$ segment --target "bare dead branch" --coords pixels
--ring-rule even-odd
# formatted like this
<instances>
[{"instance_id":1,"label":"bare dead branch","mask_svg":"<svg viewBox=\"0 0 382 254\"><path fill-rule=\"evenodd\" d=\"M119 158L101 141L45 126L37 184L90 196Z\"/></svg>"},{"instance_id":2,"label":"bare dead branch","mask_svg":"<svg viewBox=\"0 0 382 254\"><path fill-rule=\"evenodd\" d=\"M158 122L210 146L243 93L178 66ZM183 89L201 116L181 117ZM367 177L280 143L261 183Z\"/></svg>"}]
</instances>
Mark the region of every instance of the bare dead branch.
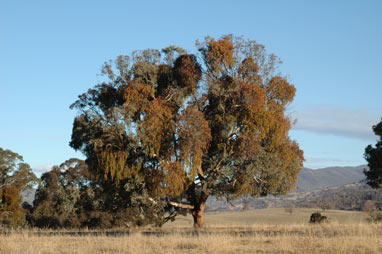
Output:
<instances>
[{"instance_id":1,"label":"bare dead branch","mask_svg":"<svg viewBox=\"0 0 382 254\"><path fill-rule=\"evenodd\" d=\"M186 209L194 209L194 206L186 204L177 203L175 202L169 201L168 204L175 207ZM157 204L157 201L153 200L155 199L149 198L148 198L153 204Z\"/></svg>"},{"instance_id":2,"label":"bare dead branch","mask_svg":"<svg viewBox=\"0 0 382 254\"><path fill-rule=\"evenodd\" d=\"M186 209L194 209L194 206L186 204L182 204L170 201L169 203L168 201L168 204L173 206L176 207Z\"/></svg>"}]
</instances>

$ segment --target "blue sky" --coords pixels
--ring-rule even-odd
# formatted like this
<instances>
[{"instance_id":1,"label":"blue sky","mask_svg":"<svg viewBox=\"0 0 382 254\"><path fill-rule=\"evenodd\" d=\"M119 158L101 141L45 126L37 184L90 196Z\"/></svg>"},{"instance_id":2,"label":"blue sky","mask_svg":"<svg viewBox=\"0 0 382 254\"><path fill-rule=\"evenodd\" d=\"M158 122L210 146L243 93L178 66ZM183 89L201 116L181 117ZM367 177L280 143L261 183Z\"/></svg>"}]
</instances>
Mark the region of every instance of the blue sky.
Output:
<instances>
[{"instance_id":1,"label":"blue sky","mask_svg":"<svg viewBox=\"0 0 382 254\"><path fill-rule=\"evenodd\" d=\"M280 57L283 62L281 71L297 89L297 96L287 112L298 121L289 135L299 143L305 154L305 167L314 168L364 164L363 154L365 146L375 143L376 139L370 128L382 118L382 84L381 80L382 60L382 1L345 1L223 1L70 1L33 1L1 0L0 5L0 147L20 153L36 172L41 172L72 157L83 157L68 146L73 122L76 112L69 109L69 105L75 101L77 96L96 84L102 63L138 49L160 48L175 44L195 53L194 41L209 35L215 37L230 33L254 40L265 45L268 51Z\"/></svg>"}]
</instances>

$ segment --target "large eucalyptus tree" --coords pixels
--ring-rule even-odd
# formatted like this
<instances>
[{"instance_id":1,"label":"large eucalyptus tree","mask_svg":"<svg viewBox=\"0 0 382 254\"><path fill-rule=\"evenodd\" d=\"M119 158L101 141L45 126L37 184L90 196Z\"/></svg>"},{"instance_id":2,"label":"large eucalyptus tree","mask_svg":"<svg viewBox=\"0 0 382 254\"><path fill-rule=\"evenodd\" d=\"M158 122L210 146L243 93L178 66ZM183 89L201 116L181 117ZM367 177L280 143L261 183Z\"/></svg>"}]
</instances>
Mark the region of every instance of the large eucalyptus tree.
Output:
<instances>
[{"instance_id":1,"label":"large eucalyptus tree","mask_svg":"<svg viewBox=\"0 0 382 254\"><path fill-rule=\"evenodd\" d=\"M202 227L204 223L203 214L207 199L211 195L232 199L242 195L263 196L269 194L282 194L293 188L298 172L302 169L303 153L296 142L290 139L288 133L291 127L291 120L284 111L295 95L295 87L276 71L280 61L276 56L267 53L264 46L253 41L229 35L218 39L206 37L204 41L196 43L198 55L189 54L179 47L171 46L160 51L151 49L135 52L130 56L119 56L116 60L105 63L101 71L105 79L82 95L71 107L80 111L74 121L71 145L74 149L82 151L86 157L90 172L94 174L106 190L110 190L116 199L127 201L125 206L134 204L143 217L148 206L153 208L163 221L173 218L180 209L190 209L193 216L195 227Z\"/></svg>"}]
</instances>

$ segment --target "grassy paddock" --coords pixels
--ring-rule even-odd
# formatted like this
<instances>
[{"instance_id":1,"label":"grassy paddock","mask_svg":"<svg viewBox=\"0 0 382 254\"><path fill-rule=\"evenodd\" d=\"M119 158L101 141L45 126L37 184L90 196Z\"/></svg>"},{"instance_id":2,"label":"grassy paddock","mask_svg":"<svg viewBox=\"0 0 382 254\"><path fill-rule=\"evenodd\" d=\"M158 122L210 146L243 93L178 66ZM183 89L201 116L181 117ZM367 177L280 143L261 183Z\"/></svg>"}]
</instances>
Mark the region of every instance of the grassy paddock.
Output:
<instances>
[{"instance_id":1,"label":"grassy paddock","mask_svg":"<svg viewBox=\"0 0 382 254\"><path fill-rule=\"evenodd\" d=\"M190 222L188 217L168 225L161 229L155 229L145 228L124 233L120 232L108 235L104 232L84 231L80 234L75 235L70 231L63 231L59 233L52 231L39 231L35 230L9 233L5 235L0 235L0 254L15 253L82 253L86 254L101 253L194 253L382 253L382 224L370 224L363 221L365 214L353 212L329 211L322 213L332 220L326 225L310 225L307 221L312 210L297 209L294 213L288 214L281 209L262 210L232 213L216 213L207 215L208 226L204 230L195 231L190 228ZM258 217L253 219L254 214ZM258 218L262 218L259 223Z\"/></svg>"},{"instance_id":2,"label":"grassy paddock","mask_svg":"<svg viewBox=\"0 0 382 254\"><path fill-rule=\"evenodd\" d=\"M286 212L284 208L273 208L269 209L248 210L241 212L206 213L206 227L220 227L222 226L227 227L261 225L271 225L300 224L308 222L312 213L319 212L323 215L327 216L332 223L351 224L365 222L369 214L362 212L334 210L329 210L323 211L319 209L311 209L297 208L290 214ZM193 220L191 216L179 216L175 222L171 222L164 225L165 228L191 227L193 224Z\"/></svg>"}]
</instances>

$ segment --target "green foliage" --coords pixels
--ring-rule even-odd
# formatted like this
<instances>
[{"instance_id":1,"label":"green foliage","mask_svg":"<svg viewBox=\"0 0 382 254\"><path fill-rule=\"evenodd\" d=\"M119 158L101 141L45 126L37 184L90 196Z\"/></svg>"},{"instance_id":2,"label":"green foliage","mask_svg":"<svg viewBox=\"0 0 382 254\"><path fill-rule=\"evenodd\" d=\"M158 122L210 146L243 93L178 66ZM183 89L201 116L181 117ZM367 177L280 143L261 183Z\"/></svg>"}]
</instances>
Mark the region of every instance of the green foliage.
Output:
<instances>
[{"instance_id":1,"label":"green foliage","mask_svg":"<svg viewBox=\"0 0 382 254\"><path fill-rule=\"evenodd\" d=\"M369 170L364 170L364 172L367 178L367 184L374 188L381 188L382 186L382 121L372 127L375 134L379 137L375 147L368 145L365 150L364 156L368 163Z\"/></svg>"},{"instance_id":2,"label":"green foliage","mask_svg":"<svg viewBox=\"0 0 382 254\"><path fill-rule=\"evenodd\" d=\"M163 221L160 216L161 210L156 209L158 206L154 204L142 206L142 200L147 202L148 197L144 188L138 184L138 181L128 181L124 183L124 190L116 189L112 186L104 185L104 188L98 185L98 181L88 172L88 168L84 161L77 159L69 159L59 166L54 166L51 171L44 173L41 177L41 182L36 192L33 207L24 207L28 214L27 218L30 225L42 228L60 228L64 227L71 228L79 227L96 228L106 228L116 226L132 226L152 224L161 225ZM145 214L140 213L141 210L145 210Z\"/></svg>"},{"instance_id":3,"label":"green foliage","mask_svg":"<svg viewBox=\"0 0 382 254\"><path fill-rule=\"evenodd\" d=\"M25 215L21 207L22 200L20 196L20 191L30 188L37 183L37 177L33 173L29 165L23 161L22 156L9 150L0 149L0 224L3 224L12 227L25 225Z\"/></svg>"},{"instance_id":4,"label":"green foliage","mask_svg":"<svg viewBox=\"0 0 382 254\"><path fill-rule=\"evenodd\" d=\"M33 207L30 208L29 223L33 226L44 228L75 227L109 227L113 225L113 214L104 211L104 199L102 195L102 189L96 188L96 183L87 170L87 166L84 161L72 158L66 161L59 166L54 166L51 171L44 173L41 177L41 182L36 192Z\"/></svg>"},{"instance_id":5,"label":"green foliage","mask_svg":"<svg viewBox=\"0 0 382 254\"><path fill-rule=\"evenodd\" d=\"M82 201L80 192L83 191L86 193L86 187L88 179L86 177L86 166L84 162L75 159L71 159L62 164L59 168L58 166L53 167L51 171L44 173L41 177L41 183L38 188L35 195L34 206L30 217L31 219L30 223L35 226L41 227L54 228L65 226L79 226L77 215L77 212L80 206L78 203Z\"/></svg>"},{"instance_id":6,"label":"green foliage","mask_svg":"<svg viewBox=\"0 0 382 254\"><path fill-rule=\"evenodd\" d=\"M196 217L201 217L208 195L224 196L230 199L246 194L256 196L285 193L295 185L296 177L302 166L303 154L296 142L288 137L291 121L285 114L285 110L294 97L296 88L283 77L274 74L280 61L273 55L266 52L264 46L253 41L229 35L216 40L208 36L204 42L197 42L199 56L187 53L181 48L170 46L161 51L152 49L134 52L131 57L121 56L105 64L102 71L106 80L80 96L71 107L78 109L79 115L74 119L71 146L85 155L89 171L108 195L107 202L118 207L134 208L131 216L165 221L177 213L181 207L191 208ZM187 200L185 205L175 204ZM171 215L164 218L163 214Z\"/></svg>"}]
</instances>

